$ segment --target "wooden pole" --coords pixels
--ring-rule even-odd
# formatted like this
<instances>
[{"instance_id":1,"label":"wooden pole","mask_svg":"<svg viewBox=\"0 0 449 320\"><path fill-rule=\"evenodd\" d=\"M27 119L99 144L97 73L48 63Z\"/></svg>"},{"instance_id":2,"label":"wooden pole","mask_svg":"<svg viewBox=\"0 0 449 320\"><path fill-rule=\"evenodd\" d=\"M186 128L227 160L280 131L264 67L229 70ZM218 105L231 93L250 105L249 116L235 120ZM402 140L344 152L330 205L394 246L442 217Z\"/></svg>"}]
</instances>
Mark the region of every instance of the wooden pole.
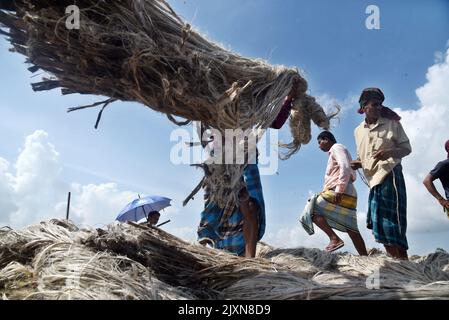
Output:
<instances>
[{"instance_id":1,"label":"wooden pole","mask_svg":"<svg viewBox=\"0 0 449 320\"><path fill-rule=\"evenodd\" d=\"M159 227L166 224L170 222L172 220L168 220L164 222L157 225L156 227Z\"/></svg>"},{"instance_id":2,"label":"wooden pole","mask_svg":"<svg viewBox=\"0 0 449 320\"><path fill-rule=\"evenodd\" d=\"M70 219L69 218L70 203L71 199L71 192L68 192L67 208L66 215L66 220Z\"/></svg>"}]
</instances>

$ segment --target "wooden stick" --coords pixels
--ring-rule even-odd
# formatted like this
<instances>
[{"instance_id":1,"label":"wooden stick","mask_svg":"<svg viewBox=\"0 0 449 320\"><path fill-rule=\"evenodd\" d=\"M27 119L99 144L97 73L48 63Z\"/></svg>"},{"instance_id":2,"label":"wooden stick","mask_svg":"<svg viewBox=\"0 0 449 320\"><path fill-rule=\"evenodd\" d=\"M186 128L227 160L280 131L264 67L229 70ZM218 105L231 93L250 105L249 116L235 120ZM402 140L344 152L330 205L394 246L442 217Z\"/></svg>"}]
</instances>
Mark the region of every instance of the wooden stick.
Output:
<instances>
[{"instance_id":1,"label":"wooden stick","mask_svg":"<svg viewBox=\"0 0 449 320\"><path fill-rule=\"evenodd\" d=\"M156 227L158 227L158 228L170 222L171 220L170 219L166 221L157 225Z\"/></svg>"},{"instance_id":2,"label":"wooden stick","mask_svg":"<svg viewBox=\"0 0 449 320\"><path fill-rule=\"evenodd\" d=\"M71 192L68 192L67 208L66 213L66 220L69 220L70 203L71 201Z\"/></svg>"}]
</instances>

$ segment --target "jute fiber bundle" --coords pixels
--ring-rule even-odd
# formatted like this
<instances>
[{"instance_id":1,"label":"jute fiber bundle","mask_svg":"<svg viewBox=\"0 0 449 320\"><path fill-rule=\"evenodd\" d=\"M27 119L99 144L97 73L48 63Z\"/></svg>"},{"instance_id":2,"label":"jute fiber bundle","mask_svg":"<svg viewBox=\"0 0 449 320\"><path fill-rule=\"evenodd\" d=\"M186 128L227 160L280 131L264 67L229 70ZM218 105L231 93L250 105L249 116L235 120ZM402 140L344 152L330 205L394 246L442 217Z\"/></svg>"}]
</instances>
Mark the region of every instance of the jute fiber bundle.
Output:
<instances>
[{"instance_id":1,"label":"jute fiber bundle","mask_svg":"<svg viewBox=\"0 0 449 320\"><path fill-rule=\"evenodd\" d=\"M290 120L290 126L293 137L292 143L283 145L287 150L286 159L298 150L301 145L310 142L310 120L323 128L329 128L329 119L313 98L307 95L307 83L297 70L279 66L272 66L262 60L246 58L225 49L197 33L177 15L164 0L116 0L112 1L82 0L75 1L80 11L79 29L68 28L66 23L72 12L66 13L67 7L74 4L73 0L52 1L48 0L8 0L0 2L0 25L6 29L0 30L10 41L13 50L26 56L32 72L43 70L49 74L48 78L32 85L34 90L39 91L61 88L63 94L79 93L107 96L107 100L88 106L70 108L69 111L92 107L102 106L96 125L97 126L104 108L114 101L136 101L156 111L166 114L169 119L179 125L186 124L191 121L199 121L209 128L217 129L224 134L225 129L267 129L280 111L284 97L288 94L295 78L298 84L294 115ZM212 200L223 206L238 202L237 195L242 186L240 179L245 164L228 164L219 169L211 167L204 184L214 185L216 190L211 194ZM186 121L175 120L178 116Z\"/></svg>"}]
</instances>

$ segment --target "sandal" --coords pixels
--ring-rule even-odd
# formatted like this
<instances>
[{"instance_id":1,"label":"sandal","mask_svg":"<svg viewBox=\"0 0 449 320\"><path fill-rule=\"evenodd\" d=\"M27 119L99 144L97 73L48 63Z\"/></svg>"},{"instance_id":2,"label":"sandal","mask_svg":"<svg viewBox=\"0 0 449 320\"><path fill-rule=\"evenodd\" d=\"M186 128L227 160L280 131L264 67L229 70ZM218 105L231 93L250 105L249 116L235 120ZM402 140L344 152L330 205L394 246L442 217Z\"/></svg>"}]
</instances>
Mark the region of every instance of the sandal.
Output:
<instances>
[{"instance_id":1,"label":"sandal","mask_svg":"<svg viewBox=\"0 0 449 320\"><path fill-rule=\"evenodd\" d=\"M324 249L328 252L332 252L337 250L343 247L344 246L344 242L342 241L334 245L328 246Z\"/></svg>"}]
</instances>

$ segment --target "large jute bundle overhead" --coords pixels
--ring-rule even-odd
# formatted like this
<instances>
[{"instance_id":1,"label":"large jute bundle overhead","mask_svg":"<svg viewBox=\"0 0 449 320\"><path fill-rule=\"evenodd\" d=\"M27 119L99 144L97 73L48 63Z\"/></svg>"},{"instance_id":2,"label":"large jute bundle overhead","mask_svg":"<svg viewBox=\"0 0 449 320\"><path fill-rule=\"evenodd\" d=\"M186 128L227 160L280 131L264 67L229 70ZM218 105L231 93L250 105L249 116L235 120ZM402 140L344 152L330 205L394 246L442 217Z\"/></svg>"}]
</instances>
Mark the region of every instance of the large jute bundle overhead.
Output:
<instances>
[{"instance_id":1,"label":"large jute bundle overhead","mask_svg":"<svg viewBox=\"0 0 449 320\"><path fill-rule=\"evenodd\" d=\"M291 117L290 124L293 139L292 143L283 145L287 150L286 158L298 151L301 145L310 142L310 120L323 128L329 128L329 119L313 98L307 95L307 83L297 70L279 66L272 66L261 60L245 58L229 51L206 39L196 32L178 16L164 0L116 0L112 1L80 0L75 1L80 17L79 29L68 28L66 23L72 12L66 13L67 7L74 4L73 0L52 1L48 0L7 0L0 2L0 26L7 28L0 32L7 36L15 51L25 55L33 66L28 69L33 72L42 69L51 75L42 81L33 84L33 89L38 91L62 88L62 94L80 93L107 96L107 100L88 106L70 108L69 112L88 107L102 106L96 126L105 107L117 100L139 102L156 111L166 114L170 120L179 125L186 124L190 121L199 121L207 127L219 130L236 129L268 128L280 111L283 99L291 89L296 80L298 96L294 107L296 116ZM214 185L215 190L211 195L213 200L224 206L227 202L236 203L244 164L228 164L220 168L210 167L203 184ZM221 181L218 186L210 181ZM174 117L182 117L185 121L178 120Z\"/></svg>"},{"instance_id":2,"label":"large jute bundle overhead","mask_svg":"<svg viewBox=\"0 0 449 320\"><path fill-rule=\"evenodd\" d=\"M423 257L413 256L410 261L396 261L379 252L365 258L346 253L333 254L316 249L299 248L291 249L276 249L259 243L257 259L245 259L217 250L185 242L159 229L132 224L111 224L105 229L81 229L69 221L53 220L28 227L22 230L0 230L0 296L7 299L253 299L410 299L449 299L449 254L441 250Z\"/></svg>"}]
</instances>

